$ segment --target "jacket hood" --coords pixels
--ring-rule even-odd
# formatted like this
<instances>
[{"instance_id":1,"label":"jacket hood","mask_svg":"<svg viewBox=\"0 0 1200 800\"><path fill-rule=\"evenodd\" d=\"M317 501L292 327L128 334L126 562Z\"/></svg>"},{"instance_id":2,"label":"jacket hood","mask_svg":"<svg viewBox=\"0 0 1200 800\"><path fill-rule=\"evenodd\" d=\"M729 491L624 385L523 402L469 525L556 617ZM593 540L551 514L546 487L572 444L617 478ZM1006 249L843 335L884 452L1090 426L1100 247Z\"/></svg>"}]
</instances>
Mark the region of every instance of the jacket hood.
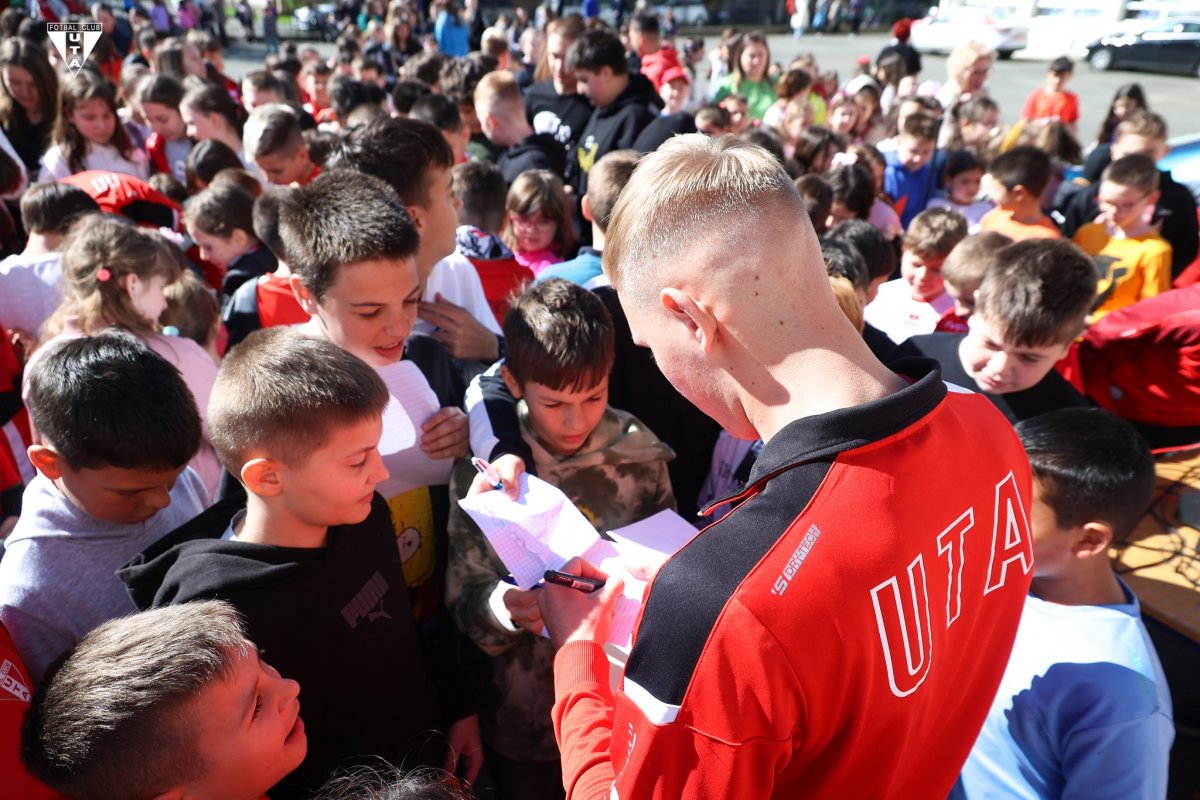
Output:
<instances>
[{"instance_id":1,"label":"jacket hood","mask_svg":"<svg viewBox=\"0 0 1200 800\"><path fill-rule=\"evenodd\" d=\"M627 106L638 104L646 105L652 108L657 115L664 106L664 102L655 90L652 82L640 73L629 73L629 83L624 91L608 107L598 110L599 117L606 117L614 115Z\"/></svg>"}]
</instances>

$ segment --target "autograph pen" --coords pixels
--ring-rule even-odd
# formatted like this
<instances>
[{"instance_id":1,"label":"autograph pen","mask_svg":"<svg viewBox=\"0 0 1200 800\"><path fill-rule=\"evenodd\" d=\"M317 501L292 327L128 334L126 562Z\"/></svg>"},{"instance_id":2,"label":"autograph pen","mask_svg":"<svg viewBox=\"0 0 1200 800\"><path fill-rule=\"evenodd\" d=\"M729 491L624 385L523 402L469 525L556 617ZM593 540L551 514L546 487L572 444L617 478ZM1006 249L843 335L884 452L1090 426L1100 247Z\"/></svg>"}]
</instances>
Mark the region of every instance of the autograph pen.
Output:
<instances>
[{"instance_id":1,"label":"autograph pen","mask_svg":"<svg viewBox=\"0 0 1200 800\"><path fill-rule=\"evenodd\" d=\"M554 570L546 570L543 577L546 583L552 584L569 588L585 593L592 593L600 589L605 585L605 581L575 575Z\"/></svg>"},{"instance_id":2,"label":"autograph pen","mask_svg":"<svg viewBox=\"0 0 1200 800\"><path fill-rule=\"evenodd\" d=\"M475 469L486 478L493 489L502 490L503 486L501 479L487 462L480 458L476 457L472 457L471 462Z\"/></svg>"}]
</instances>

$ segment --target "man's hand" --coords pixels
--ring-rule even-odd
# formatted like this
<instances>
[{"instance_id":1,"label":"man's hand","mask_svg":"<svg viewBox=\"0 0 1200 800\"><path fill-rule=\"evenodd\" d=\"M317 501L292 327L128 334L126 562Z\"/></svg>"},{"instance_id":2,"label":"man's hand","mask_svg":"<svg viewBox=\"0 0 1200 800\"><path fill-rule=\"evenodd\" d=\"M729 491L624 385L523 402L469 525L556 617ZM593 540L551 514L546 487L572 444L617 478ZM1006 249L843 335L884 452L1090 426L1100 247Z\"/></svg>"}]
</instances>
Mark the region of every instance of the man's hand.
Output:
<instances>
[{"instance_id":1,"label":"man's hand","mask_svg":"<svg viewBox=\"0 0 1200 800\"><path fill-rule=\"evenodd\" d=\"M454 358L493 363L499 358L499 343L496 335L488 329L463 308L447 301L438 292L434 302L420 302L418 308L418 317L438 328L432 335L443 344Z\"/></svg>"},{"instance_id":2,"label":"man's hand","mask_svg":"<svg viewBox=\"0 0 1200 800\"><path fill-rule=\"evenodd\" d=\"M516 500L519 493L519 476L526 471L525 462L518 455L506 454L489 464L496 475L501 478L503 490L512 500ZM496 491L484 474L477 474L474 479L466 495L473 496L489 491Z\"/></svg>"},{"instance_id":3,"label":"man's hand","mask_svg":"<svg viewBox=\"0 0 1200 800\"><path fill-rule=\"evenodd\" d=\"M448 773L457 777L468 784L473 783L480 771L484 760L478 715L470 715L450 725L448 733L448 751L444 769Z\"/></svg>"},{"instance_id":4,"label":"man's hand","mask_svg":"<svg viewBox=\"0 0 1200 800\"><path fill-rule=\"evenodd\" d=\"M624 588L620 578L610 577L577 556L568 562L561 570L567 573L606 581L605 586L598 591L589 594L577 590L550 584L539 590L539 601L542 617L555 647L559 648L570 641L585 640L602 644L607 641L611 628L614 607Z\"/></svg>"},{"instance_id":5,"label":"man's hand","mask_svg":"<svg viewBox=\"0 0 1200 800\"><path fill-rule=\"evenodd\" d=\"M466 456L469 450L468 417L460 408L446 407L441 409L424 422L422 426L423 435L420 448L431 458L460 458Z\"/></svg>"},{"instance_id":6,"label":"man's hand","mask_svg":"<svg viewBox=\"0 0 1200 800\"><path fill-rule=\"evenodd\" d=\"M503 596L504 604L514 624L519 627L537 636L541 636L544 626L538 596L542 590L537 589L529 590L514 589L505 592Z\"/></svg>"}]
</instances>

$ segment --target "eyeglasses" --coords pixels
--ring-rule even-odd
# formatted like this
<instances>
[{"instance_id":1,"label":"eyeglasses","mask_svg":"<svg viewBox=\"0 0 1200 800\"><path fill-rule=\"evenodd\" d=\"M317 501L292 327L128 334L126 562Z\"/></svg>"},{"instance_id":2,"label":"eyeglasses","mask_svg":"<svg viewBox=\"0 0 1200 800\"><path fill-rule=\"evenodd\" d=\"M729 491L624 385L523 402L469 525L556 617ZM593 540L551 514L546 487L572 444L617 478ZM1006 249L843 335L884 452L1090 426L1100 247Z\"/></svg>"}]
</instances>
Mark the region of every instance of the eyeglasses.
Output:
<instances>
[{"instance_id":1,"label":"eyeglasses","mask_svg":"<svg viewBox=\"0 0 1200 800\"><path fill-rule=\"evenodd\" d=\"M510 224L515 228L524 229L547 230L551 229L558 224L555 220L546 218L541 216L532 217L514 214L510 214Z\"/></svg>"}]
</instances>

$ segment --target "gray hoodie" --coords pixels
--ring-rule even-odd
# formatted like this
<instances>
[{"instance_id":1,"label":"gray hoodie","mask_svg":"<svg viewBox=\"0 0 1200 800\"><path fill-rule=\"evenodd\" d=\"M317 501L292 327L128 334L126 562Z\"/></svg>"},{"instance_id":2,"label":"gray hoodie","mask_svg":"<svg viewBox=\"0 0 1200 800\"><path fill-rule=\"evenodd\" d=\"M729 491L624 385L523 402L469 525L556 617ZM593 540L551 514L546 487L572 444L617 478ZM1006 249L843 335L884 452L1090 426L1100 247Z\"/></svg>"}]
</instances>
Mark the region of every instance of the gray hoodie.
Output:
<instances>
[{"instance_id":1,"label":"gray hoodie","mask_svg":"<svg viewBox=\"0 0 1200 800\"><path fill-rule=\"evenodd\" d=\"M104 522L75 507L49 479L39 473L24 490L21 519L5 542L6 549L0 564L0 620L11 635L32 679L37 682L50 664L101 622L136 612L136 608L115 572L155 541L200 513L208 504L207 493L198 475L187 467L179 477L171 493L171 504L143 523L124 525Z\"/></svg>"}]
</instances>

